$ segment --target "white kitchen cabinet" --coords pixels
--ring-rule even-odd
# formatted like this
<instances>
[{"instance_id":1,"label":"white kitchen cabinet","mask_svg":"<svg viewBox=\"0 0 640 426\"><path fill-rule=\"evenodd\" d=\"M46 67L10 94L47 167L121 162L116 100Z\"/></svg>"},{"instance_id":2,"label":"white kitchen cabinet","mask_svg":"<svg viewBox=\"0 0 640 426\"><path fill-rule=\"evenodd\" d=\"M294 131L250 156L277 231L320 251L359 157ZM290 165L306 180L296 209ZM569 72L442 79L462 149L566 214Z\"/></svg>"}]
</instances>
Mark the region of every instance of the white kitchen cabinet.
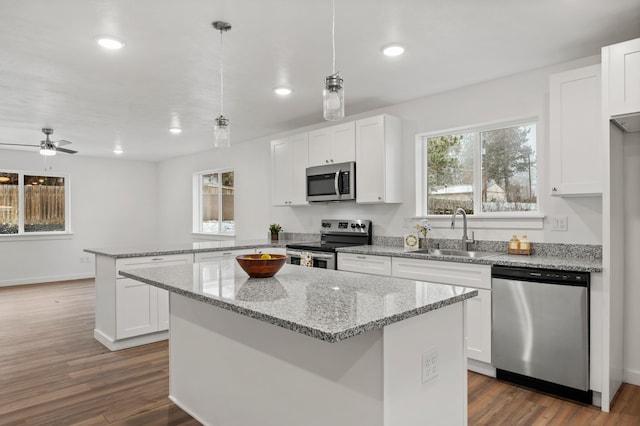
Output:
<instances>
[{"instance_id":1,"label":"white kitchen cabinet","mask_svg":"<svg viewBox=\"0 0 640 426\"><path fill-rule=\"evenodd\" d=\"M217 261L232 258L239 255L248 254L255 254L257 250L253 249L242 249L234 250L230 249L230 250L207 252L200 252L194 254L194 262L198 263L210 261Z\"/></svg>"},{"instance_id":2,"label":"white kitchen cabinet","mask_svg":"<svg viewBox=\"0 0 640 426\"><path fill-rule=\"evenodd\" d=\"M337 258L337 270L356 272L387 276L391 276L391 257L387 256L371 255L366 255L350 253L338 253Z\"/></svg>"},{"instance_id":3,"label":"white kitchen cabinet","mask_svg":"<svg viewBox=\"0 0 640 426\"><path fill-rule=\"evenodd\" d=\"M356 121L356 203L402 203L401 166L401 119L387 115L381 115Z\"/></svg>"},{"instance_id":4,"label":"white kitchen cabinet","mask_svg":"<svg viewBox=\"0 0 640 426\"><path fill-rule=\"evenodd\" d=\"M467 328L467 354L468 358L488 364L491 364L491 311L492 307L491 296L491 269L490 265L484 265L426 260L395 257L392 260L392 276L402 278L476 288L479 294L478 296L467 300L467 314L466 318ZM490 368L484 367L477 372L486 373ZM475 370L470 363L469 368Z\"/></svg>"},{"instance_id":5,"label":"white kitchen cabinet","mask_svg":"<svg viewBox=\"0 0 640 426\"><path fill-rule=\"evenodd\" d=\"M600 137L601 113L601 65L593 65L556 74L550 75L550 108L549 112L550 134L550 176L551 194L559 196L590 195L601 195L603 186L602 154L603 150Z\"/></svg>"},{"instance_id":6,"label":"white kitchen cabinet","mask_svg":"<svg viewBox=\"0 0 640 426\"><path fill-rule=\"evenodd\" d=\"M193 264L193 253L168 255L116 258L100 255L96 256L96 307L94 337L111 350L118 350L166 339L168 327L168 292L164 290L124 277L118 273L122 270L185 264Z\"/></svg>"},{"instance_id":7,"label":"white kitchen cabinet","mask_svg":"<svg viewBox=\"0 0 640 426\"><path fill-rule=\"evenodd\" d=\"M308 158L309 162L309 166L314 166L355 161L356 157L355 148L355 122L352 121L319 129L309 132L309 153Z\"/></svg>"},{"instance_id":8,"label":"white kitchen cabinet","mask_svg":"<svg viewBox=\"0 0 640 426\"><path fill-rule=\"evenodd\" d=\"M308 162L308 133L303 133L282 139L271 141L271 166L272 174L271 178L272 198L272 204L275 206L286 206L307 205L306 196L306 182L305 173Z\"/></svg>"},{"instance_id":9,"label":"white kitchen cabinet","mask_svg":"<svg viewBox=\"0 0 640 426\"><path fill-rule=\"evenodd\" d=\"M608 50L609 63L603 63L603 66L608 66L609 82L609 108L611 116L640 113L640 38L605 47L604 49ZM604 59L608 55L603 55Z\"/></svg>"},{"instance_id":10,"label":"white kitchen cabinet","mask_svg":"<svg viewBox=\"0 0 640 426\"><path fill-rule=\"evenodd\" d=\"M140 335L152 333L159 331L159 321L158 314L159 310L158 301L158 293L157 288L129 278L121 278L116 281L116 339L123 339ZM165 316L168 317L168 309Z\"/></svg>"}]
</instances>

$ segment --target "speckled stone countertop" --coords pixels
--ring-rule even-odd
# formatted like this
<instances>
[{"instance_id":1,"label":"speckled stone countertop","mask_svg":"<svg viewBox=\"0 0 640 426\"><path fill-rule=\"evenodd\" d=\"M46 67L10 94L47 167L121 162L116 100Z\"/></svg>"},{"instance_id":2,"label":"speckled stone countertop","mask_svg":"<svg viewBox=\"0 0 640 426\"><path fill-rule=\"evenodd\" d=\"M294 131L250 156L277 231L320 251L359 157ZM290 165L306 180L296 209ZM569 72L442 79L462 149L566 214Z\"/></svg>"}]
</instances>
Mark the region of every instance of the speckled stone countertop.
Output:
<instances>
[{"instance_id":1,"label":"speckled stone countertop","mask_svg":"<svg viewBox=\"0 0 640 426\"><path fill-rule=\"evenodd\" d=\"M254 240L238 241L234 240L218 241L209 241L170 245L159 245L135 247L111 248L92 248L84 249L84 252L116 258L124 258L181 254L230 250L247 249L267 247L274 247L285 248L286 242L282 241L272 243L264 239L260 240Z\"/></svg>"},{"instance_id":2,"label":"speckled stone countertop","mask_svg":"<svg viewBox=\"0 0 640 426\"><path fill-rule=\"evenodd\" d=\"M498 253L488 256L476 258L470 258L458 256L438 256L427 253L420 253L399 247L378 245L348 247L336 249L340 253L348 253L370 255L375 255L455 262L507 266L542 268L559 270L589 272L602 272L602 261L598 259L556 256L541 256L511 255L504 253Z\"/></svg>"},{"instance_id":3,"label":"speckled stone countertop","mask_svg":"<svg viewBox=\"0 0 640 426\"><path fill-rule=\"evenodd\" d=\"M403 279L362 274L285 264L273 278L250 278L233 259L184 265L168 266L120 271L121 275L203 302L328 342L336 342L465 300L479 294L475 289Z\"/></svg>"}]
</instances>

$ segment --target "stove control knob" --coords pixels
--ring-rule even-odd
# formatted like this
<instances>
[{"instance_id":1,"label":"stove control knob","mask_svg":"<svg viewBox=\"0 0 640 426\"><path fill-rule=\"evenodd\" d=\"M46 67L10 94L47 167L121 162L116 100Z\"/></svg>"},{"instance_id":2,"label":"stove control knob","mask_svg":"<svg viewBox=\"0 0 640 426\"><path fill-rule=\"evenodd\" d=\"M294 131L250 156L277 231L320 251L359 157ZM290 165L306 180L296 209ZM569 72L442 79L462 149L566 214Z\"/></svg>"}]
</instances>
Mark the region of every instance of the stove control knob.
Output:
<instances>
[{"instance_id":1,"label":"stove control knob","mask_svg":"<svg viewBox=\"0 0 640 426\"><path fill-rule=\"evenodd\" d=\"M351 226L351 228L355 228L356 226L356 224L352 223Z\"/></svg>"}]
</instances>

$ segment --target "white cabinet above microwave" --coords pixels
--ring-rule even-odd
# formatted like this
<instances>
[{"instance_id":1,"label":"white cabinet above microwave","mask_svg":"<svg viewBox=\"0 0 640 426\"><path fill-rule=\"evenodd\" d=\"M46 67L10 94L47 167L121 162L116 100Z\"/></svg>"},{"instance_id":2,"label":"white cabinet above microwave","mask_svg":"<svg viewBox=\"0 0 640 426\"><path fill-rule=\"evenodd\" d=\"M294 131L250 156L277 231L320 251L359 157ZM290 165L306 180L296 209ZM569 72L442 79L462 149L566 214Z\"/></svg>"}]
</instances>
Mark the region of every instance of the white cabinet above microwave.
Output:
<instances>
[{"instance_id":1,"label":"white cabinet above microwave","mask_svg":"<svg viewBox=\"0 0 640 426\"><path fill-rule=\"evenodd\" d=\"M309 151L308 166L317 166L338 163L350 162L355 160L355 123L352 121L319 129L309 132Z\"/></svg>"}]
</instances>

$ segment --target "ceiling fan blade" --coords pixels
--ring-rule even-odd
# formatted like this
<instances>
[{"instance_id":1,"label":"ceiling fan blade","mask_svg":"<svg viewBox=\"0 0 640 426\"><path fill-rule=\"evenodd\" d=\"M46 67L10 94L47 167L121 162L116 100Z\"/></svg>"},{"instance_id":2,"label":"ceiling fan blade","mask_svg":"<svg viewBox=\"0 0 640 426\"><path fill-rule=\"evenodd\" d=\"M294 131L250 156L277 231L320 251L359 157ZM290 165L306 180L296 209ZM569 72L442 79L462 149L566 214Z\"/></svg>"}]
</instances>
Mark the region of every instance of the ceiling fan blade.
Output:
<instances>
[{"instance_id":1,"label":"ceiling fan blade","mask_svg":"<svg viewBox=\"0 0 640 426\"><path fill-rule=\"evenodd\" d=\"M54 146L55 145L57 147L70 144L73 143L67 140L62 139L57 141L52 142Z\"/></svg>"},{"instance_id":2,"label":"ceiling fan blade","mask_svg":"<svg viewBox=\"0 0 640 426\"><path fill-rule=\"evenodd\" d=\"M0 145L17 146L35 147L39 147L39 145L26 144L22 144L4 143L0 143Z\"/></svg>"},{"instance_id":3,"label":"ceiling fan blade","mask_svg":"<svg viewBox=\"0 0 640 426\"><path fill-rule=\"evenodd\" d=\"M78 152L78 151L62 148L56 147L56 152L60 152L70 154L74 154Z\"/></svg>"}]
</instances>

